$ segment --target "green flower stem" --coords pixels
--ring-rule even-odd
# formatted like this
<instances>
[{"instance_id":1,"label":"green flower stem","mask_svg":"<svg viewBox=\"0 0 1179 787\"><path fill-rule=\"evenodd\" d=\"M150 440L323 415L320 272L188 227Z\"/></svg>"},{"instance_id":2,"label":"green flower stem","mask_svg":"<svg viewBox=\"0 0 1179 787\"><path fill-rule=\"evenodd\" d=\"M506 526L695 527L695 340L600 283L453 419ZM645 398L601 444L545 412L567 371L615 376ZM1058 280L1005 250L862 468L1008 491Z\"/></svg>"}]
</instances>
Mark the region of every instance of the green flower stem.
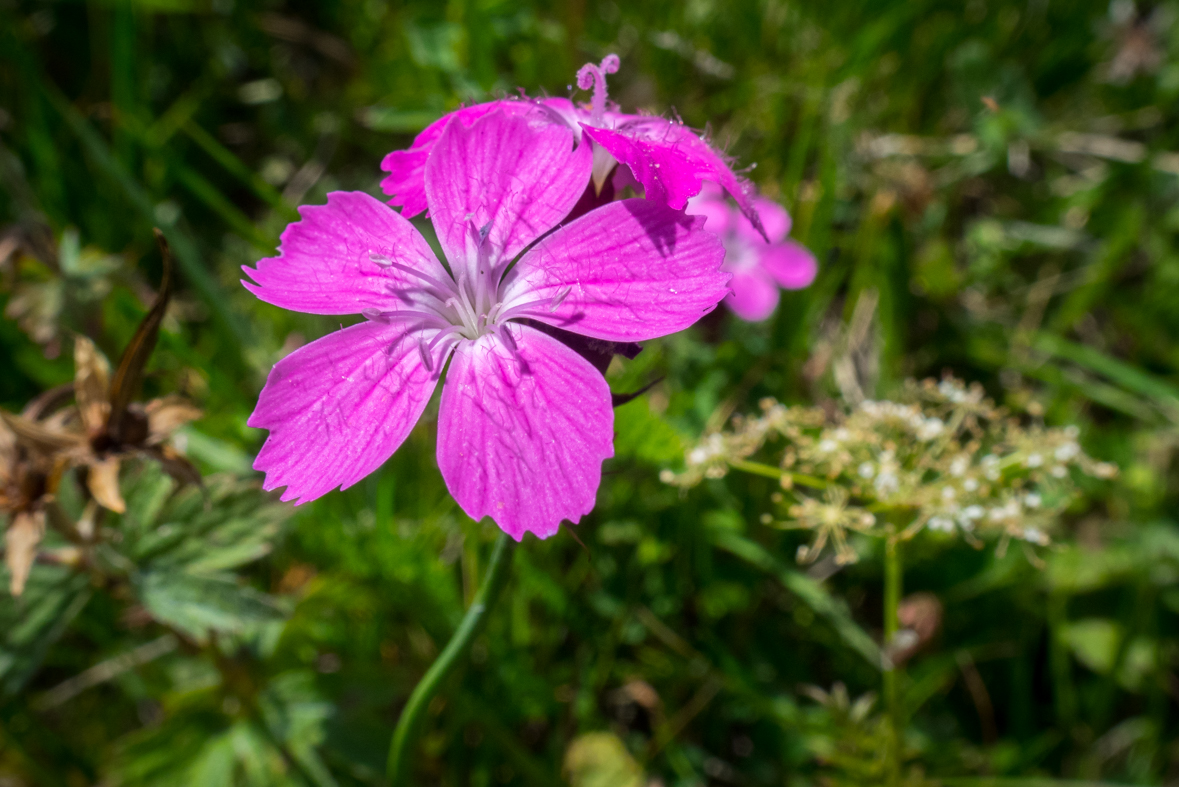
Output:
<instances>
[{"instance_id":1,"label":"green flower stem","mask_svg":"<svg viewBox=\"0 0 1179 787\"><path fill-rule=\"evenodd\" d=\"M399 719L391 741L387 764L387 775L392 787L400 787L407 784L410 753L425 716L425 711L447 677L451 674L486 624L491 610L506 584L516 542L502 532L496 541L484 579L475 597L454 634L442 652L414 689Z\"/></svg>"},{"instance_id":2,"label":"green flower stem","mask_svg":"<svg viewBox=\"0 0 1179 787\"><path fill-rule=\"evenodd\" d=\"M743 460L733 460L728 463L734 469L776 479L789 478L793 484L820 489L827 489L830 485L827 481L815 477L791 472L775 467L761 463Z\"/></svg>"},{"instance_id":3,"label":"green flower stem","mask_svg":"<svg viewBox=\"0 0 1179 787\"><path fill-rule=\"evenodd\" d=\"M902 589L902 568L900 552L900 539L894 534L890 534L885 543L884 580L884 642L886 658L883 674L883 690L888 721L888 741L886 775L888 787L896 787L900 784L901 768L901 716L898 689L899 667L892 660L898 627L898 611Z\"/></svg>"}]
</instances>

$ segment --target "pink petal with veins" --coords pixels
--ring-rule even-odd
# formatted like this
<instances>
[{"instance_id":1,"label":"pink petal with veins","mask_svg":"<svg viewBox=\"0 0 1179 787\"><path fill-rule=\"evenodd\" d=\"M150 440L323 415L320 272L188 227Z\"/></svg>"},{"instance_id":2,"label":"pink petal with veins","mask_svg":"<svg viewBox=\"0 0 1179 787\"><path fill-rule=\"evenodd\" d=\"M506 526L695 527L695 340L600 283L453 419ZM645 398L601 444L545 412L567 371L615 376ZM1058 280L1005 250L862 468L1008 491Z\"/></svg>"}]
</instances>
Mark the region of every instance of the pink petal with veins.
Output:
<instances>
[{"instance_id":1,"label":"pink petal with veins","mask_svg":"<svg viewBox=\"0 0 1179 787\"><path fill-rule=\"evenodd\" d=\"M684 209L689 199L700 193L705 180L715 182L727 190L756 228L761 226L755 206L752 187L733 172L722 156L706 142L685 126L661 118L630 116L630 120L622 122L613 130L593 127L582 124L583 132L608 151L621 163L629 166L635 178L643 185L646 198L662 202L675 209Z\"/></svg>"},{"instance_id":2,"label":"pink petal with veins","mask_svg":"<svg viewBox=\"0 0 1179 787\"><path fill-rule=\"evenodd\" d=\"M503 531L519 541L527 531L543 539L556 533L564 519L576 523L594 507L603 460L613 456L613 413L609 388L600 372L562 343L530 327L513 324L505 327L515 345L515 352L493 334L460 346L454 353L442 394L439 417L437 456L439 468L453 497L473 520L489 515Z\"/></svg>"},{"instance_id":3,"label":"pink petal with veins","mask_svg":"<svg viewBox=\"0 0 1179 787\"><path fill-rule=\"evenodd\" d=\"M366 309L385 309L394 299L394 291L419 286L421 281L411 275L373 260L373 253L434 277L445 276L445 272L425 240L409 222L386 205L362 192L332 192L326 205L300 207L301 220L289 225L282 234L278 257L259 260L256 268L242 267L254 283L242 280L243 285L263 301L294 311L317 314L356 314Z\"/></svg>"},{"instance_id":4,"label":"pink petal with veins","mask_svg":"<svg viewBox=\"0 0 1179 787\"><path fill-rule=\"evenodd\" d=\"M503 100L484 103L458 109L443 116L420 132L408 150L390 152L382 161L380 168L390 174L381 181L381 189L391 197L389 204L402 207L402 215L408 219L428 209L424 181L425 166L429 154L451 120L456 119L468 126L498 107L509 113L526 112L531 108L528 102L512 100Z\"/></svg>"},{"instance_id":5,"label":"pink petal with veins","mask_svg":"<svg viewBox=\"0 0 1179 787\"><path fill-rule=\"evenodd\" d=\"M589 145L574 146L573 134L568 128L495 111L474 122L470 127L458 122L448 125L435 145L426 165L425 184L431 219L453 271L464 267L472 278L476 272L479 229L489 228L488 242L495 256L491 265L510 262L524 248L561 221L581 197L589 178L593 155Z\"/></svg>"},{"instance_id":6,"label":"pink petal with veins","mask_svg":"<svg viewBox=\"0 0 1179 787\"><path fill-rule=\"evenodd\" d=\"M527 317L588 336L613 341L639 341L669 334L688 327L714 308L724 296L729 274L720 269L724 256L723 242L712 233L701 231L704 220L647 200L631 199L607 204L558 229L525 254L504 280L503 299L514 304L535 303Z\"/></svg>"},{"instance_id":7,"label":"pink petal with veins","mask_svg":"<svg viewBox=\"0 0 1179 787\"><path fill-rule=\"evenodd\" d=\"M305 503L336 489L350 487L383 464L409 435L433 393L437 380L422 364L419 347L421 333L406 336L403 327L366 322L335 332L302 347L279 361L271 372L247 425L271 431L253 466L266 474L264 489L287 487L281 499ZM425 332L428 339L437 331Z\"/></svg>"}]
</instances>

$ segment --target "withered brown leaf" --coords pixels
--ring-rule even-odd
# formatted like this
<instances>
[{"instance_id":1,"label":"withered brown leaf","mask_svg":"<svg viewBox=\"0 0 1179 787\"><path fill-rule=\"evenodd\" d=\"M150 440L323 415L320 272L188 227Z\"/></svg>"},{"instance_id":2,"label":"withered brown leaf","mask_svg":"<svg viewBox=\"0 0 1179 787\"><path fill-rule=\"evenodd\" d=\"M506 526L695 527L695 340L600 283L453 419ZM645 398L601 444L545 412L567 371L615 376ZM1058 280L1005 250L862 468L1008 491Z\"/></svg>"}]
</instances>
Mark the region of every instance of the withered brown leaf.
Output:
<instances>
[{"instance_id":1,"label":"withered brown leaf","mask_svg":"<svg viewBox=\"0 0 1179 787\"><path fill-rule=\"evenodd\" d=\"M22 594L37 552L37 548L43 537L45 529L45 513L41 510L18 512L5 532L5 561L10 573L10 591L15 597Z\"/></svg>"}]
</instances>

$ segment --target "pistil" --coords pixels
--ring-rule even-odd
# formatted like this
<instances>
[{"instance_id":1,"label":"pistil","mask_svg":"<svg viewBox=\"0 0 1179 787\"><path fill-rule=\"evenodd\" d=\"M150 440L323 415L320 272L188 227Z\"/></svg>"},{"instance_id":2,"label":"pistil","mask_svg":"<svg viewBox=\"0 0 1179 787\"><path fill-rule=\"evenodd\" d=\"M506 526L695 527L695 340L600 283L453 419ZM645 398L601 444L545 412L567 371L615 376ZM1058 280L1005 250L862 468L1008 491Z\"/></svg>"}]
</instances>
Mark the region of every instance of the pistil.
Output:
<instances>
[{"instance_id":1,"label":"pistil","mask_svg":"<svg viewBox=\"0 0 1179 787\"><path fill-rule=\"evenodd\" d=\"M606 107L607 95L606 74L616 73L619 69L620 61L618 56L614 54L605 56L599 65L588 63L581 68L577 75L577 86L583 90L593 90L591 109L591 124L596 127L601 127Z\"/></svg>"}]
</instances>

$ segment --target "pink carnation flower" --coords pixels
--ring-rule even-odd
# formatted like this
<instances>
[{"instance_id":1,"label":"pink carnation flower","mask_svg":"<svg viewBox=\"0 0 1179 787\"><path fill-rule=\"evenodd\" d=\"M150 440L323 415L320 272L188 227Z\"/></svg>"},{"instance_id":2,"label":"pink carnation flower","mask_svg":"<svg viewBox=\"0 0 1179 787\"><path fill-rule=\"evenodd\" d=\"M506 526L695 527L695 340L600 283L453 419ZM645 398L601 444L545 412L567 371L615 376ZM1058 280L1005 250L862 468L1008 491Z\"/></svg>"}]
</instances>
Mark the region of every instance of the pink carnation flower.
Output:
<instances>
[{"instance_id":1,"label":"pink carnation flower","mask_svg":"<svg viewBox=\"0 0 1179 787\"><path fill-rule=\"evenodd\" d=\"M730 283L731 292L725 299L726 305L745 321L762 321L773 313L779 301L779 288L801 289L811 285L818 271L814 255L803 246L786 238L791 226L790 215L779 204L761 197L754 198L753 205L762 219L764 232L758 232L742 212L731 207L718 187L706 187L700 195L689 201L687 212L706 218L705 228L721 237L726 250L724 267L734 275Z\"/></svg>"},{"instance_id":2,"label":"pink carnation flower","mask_svg":"<svg viewBox=\"0 0 1179 787\"><path fill-rule=\"evenodd\" d=\"M474 519L490 516L517 541L528 531L547 538L566 519L576 522L593 508L603 460L613 455L611 394L602 374L576 352L535 326L552 326L600 340L626 342L655 338L688 327L723 299L729 275L720 270L724 248L699 219L650 201L628 199L600 207L556 229L580 197L592 166L592 150L575 142L569 129L494 110L473 122L450 124L442 131L424 165L424 197L449 268L444 267L409 221L376 199L359 192L330 193L327 205L301 208L302 219L284 231L278 257L261 260L243 284L262 300L288 309L317 314L362 314L368 319L306 345L276 363L248 425L271 430L254 466L266 473L265 488L287 487L282 499L305 502L353 484L378 468L403 442L423 412L449 360L438 416L437 461L448 488L463 510Z\"/></svg>"},{"instance_id":3,"label":"pink carnation flower","mask_svg":"<svg viewBox=\"0 0 1179 787\"><path fill-rule=\"evenodd\" d=\"M607 98L606 74L618 72L618 55L608 55L599 65L587 64L577 73L578 88L594 91L588 108L564 98L529 99L514 98L473 105L447 114L421 132L408 150L390 152L382 162L381 169L390 173L381 183L382 189L392 197L390 204L403 207L402 214L410 218L426 209L423 173L428 154L452 119L469 125L496 108L510 114L526 115L536 121L566 124L580 140L582 133L592 139L595 161L585 185L593 184L598 204L613 198L614 191L631 184L642 186L645 197L679 210L684 208L690 198L699 193L705 180L716 183L730 193L755 227L761 227L754 203L754 189L734 173L723 156L701 137L680 122L657 117L621 113Z\"/></svg>"}]
</instances>

